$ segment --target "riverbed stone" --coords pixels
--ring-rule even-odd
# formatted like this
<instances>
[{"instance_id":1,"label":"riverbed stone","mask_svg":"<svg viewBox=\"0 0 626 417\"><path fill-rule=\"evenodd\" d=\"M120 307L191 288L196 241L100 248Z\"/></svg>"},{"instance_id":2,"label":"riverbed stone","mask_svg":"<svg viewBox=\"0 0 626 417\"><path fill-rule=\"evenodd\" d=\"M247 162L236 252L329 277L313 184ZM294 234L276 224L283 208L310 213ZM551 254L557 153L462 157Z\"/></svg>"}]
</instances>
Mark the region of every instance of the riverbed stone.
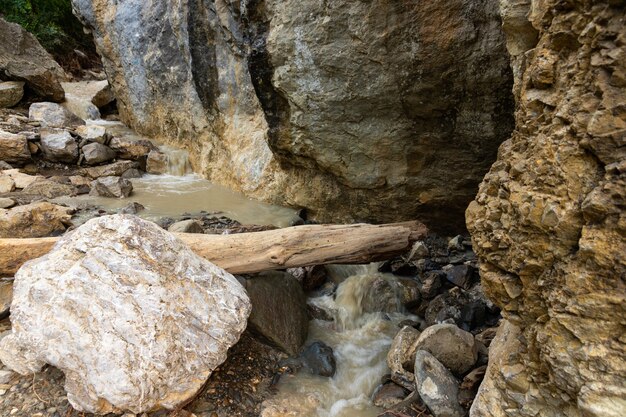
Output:
<instances>
[{"instance_id":1,"label":"riverbed stone","mask_svg":"<svg viewBox=\"0 0 626 417\"><path fill-rule=\"evenodd\" d=\"M10 170L5 170L0 174L8 175L14 180L16 189L21 189L25 188L33 182L44 177L40 175L31 175L21 172L17 169L8 169Z\"/></svg>"},{"instance_id":2,"label":"riverbed stone","mask_svg":"<svg viewBox=\"0 0 626 417\"><path fill-rule=\"evenodd\" d=\"M325 343L320 341L316 341L305 347L299 357L304 367L310 374L323 376L326 377L333 377L336 371L336 359L332 348Z\"/></svg>"},{"instance_id":3,"label":"riverbed stone","mask_svg":"<svg viewBox=\"0 0 626 417\"><path fill-rule=\"evenodd\" d=\"M167 155L157 150L151 150L148 155L146 163L146 172L153 174L163 174L168 172L169 163L169 159Z\"/></svg>"},{"instance_id":4,"label":"riverbed stone","mask_svg":"<svg viewBox=\"0 0 626 417\"><path fill-rule=\"evenodd\" d=\"M376 390L373 395L372 401L375 406L380 407L384 409L390 408L400 403L407 397L408 391L404 388L392 382L388 382L379 386Z\"/></svg>"},{"instance_id":5,"label":"riverbed stone","mask_svg":"<svg viewBox=\"0 0 626 417\"><path fill-rule=\"evenodd\" d=\"M137 160L148 155L152 151L158 148L150 141L146 139L139 139L127 137L113 137L108 145L117 152L119 158L124 159ZM154 161L150 163L154 165Z\"/></svg>"},{"instance_id":6,"label":"riverbed stone","mask_svg":"<svg viewBox=\"0 0 626 417\"><path fill-rule=\"evenodd\" d=\"M460 405L458 399L459 387L459 383L454 377L438 359L427 351L422 350L418 350L415 357L415 380L418 393L435 417L465 417L465 411Z\"/></svg>"},{"instance_id":7,"label":"riverbed stone","mask_svg":"<svg viewBox=\"0 0 626 417\"><path fill-rule=\"evenodd\" d=\"M24 92L24 82L18 81L8 81L6 82L0 82L0 108L9 108L15 106L22 99Z\"/></svg>"},{"instance_id":8,"label":"riverbed stone","mask_svg":"<svg viewBox=\"0 0 626 417\"><path fill-rule=\"evenodd\" d=\"M26 136L21 134L14 134L0 129L0 160L4 161L10 164L23 164L31 160L31 154L28 147L28 142Z\"/></svg>"},{"instance_id":9,"label":"riverbed stone","mask_svg":"<svg viewBox=\"0 0 626 417\"><path fill-rule=\"evenodd\" d=\"M44 178L38 178L22 190L26 194L36 195L51 199L64 196L73 196L77 194L77 188L68 184L64 184Z\"/></svg>"},{"instance_id":10,"label":"riverbed stone","mask_svg":"<svg viewBox=\"0 0 626 417\"><path fill-rule=\"evenodd\" d=\"M107 80L100 80L96 81L88 81L66 82L61 84L66 93L66 96L72 96L86 101L92 104L97 108L103 107L115 100L113 93Z\"/></svg>"},{"instance_id":11,"label":"riverbed stone","mask_svg":"<svg viewBox=\"0 0 626 417\"><path fill-rule=\"evenodd\" d=\"M81 150L84 156L84 160L86 164L91 165L99 164L104 162L108 162L116 157L116 152L108 146L95 142L97 143L91 143L83 146Z\"/></svg>"},{"instance_id":12,"label":"riverbed stone","mask_svg":"<svg viewBox=\"0 0 626 417\"><path fill-rule=\"evenodd\" d=\"M0 209L5 209L13 207L16 203L13 199L9 198L0 197Z\"/></svg>"},{"instance_id":13,"label":"riverbed stone","mask_svg":"<svg viewBox=\"0 0 626 417\"><path fill-rule=\"evenodd\" d=\"M75 410L100 414L129 412L139 413L180 407L196 395L214 369L226 359L228 349L238 340L245 327L250 308L250 302L243 288L232 275L196 255L189 247L151 222L129 215L113 215L90 220L60 241L50 253L25 265L16 273L12 309L13 332L0 341L0 359L10 368L22 374L37 372L47 363L65 372L67 397Z\"/></svg>"},{"instance_id":14,"label":"riverbed stone","mask_svg":"<svg viewBox=\"0 0 626 417\"><path fill-rule=\"evenodd\" d=\"M201 224L196 220L190 219L188 220L184 220L176 222L169 226L167 230L173 233L203 233L204 231Z\"/></svg>"},{"instance_id":15,"label":"riverbed stone","mask_svg":"<svg viewBox=\"0 0 626 417\"><path fill-rule=\"evenodd\" d=\"M245 286L252 303L252 311L249 321L249 328L263 339L292 356L298 354L307 337L308 331L308 317L306 307L306 299L301 286L297 280L288 273L276 271L260 273L247 280Z\"/></svg>"},{"instance_id":16,"label":"riverbed stone","mask_svg":"<svg viewBox=\"0 0 626 417\"><path fill-rule=\"evenodd\" d=\"M391 380L397 384L411 391L415 390L413 369L415 358L415 354L417 350L417 342L421 332L410 326L404 326L396 335L392 342L387 355L387 364L391 371Z\"/></svg>"},{"instance_id":17,"label":"riverbed stone","mask_svg":"<svg viewBox=\"0 0 626 417\"><path fill-rule=\"evenodd\" d=\"M113 176L120 176L129 170L137 167L136 163L132 161L117 161L113 163L100 166L86 168L82 171L84 175L89 177L95 179L102 177Z\"/></svg>"},{"instance_id":18,"label":"riverbed stone","mask_svg":"<svg viewBox=\"0 0 626 417\"><path fill-rule=\"evenodd\" d=\"M62 68L57 64L49 53L42 47L34 36L17 24L8 22L0 17L0 69L4 74L3 78L18 81L24 81L29 88L43 98L59 102L64 99L64 91L60 83L65 80L66 75Z\"/></svg>"},{"instance_id":19,"label":"riverbed stone","mask_svg":"<svg viewBox=\"0 0 626 417\"><path fill-rule=\"evenodd\" d=\"M15 183L11 177L7 175L0 175L0 194L12 192L15 188Z\"/></svg>"},{"instance_id":20,"label":"riverbed stone","mask_svg":"<svg viewBox=\"0 0 626 417\"><path fill-rule=\"evenodd\" d=\"M83 139L89 142L95 142L105 145L109 138L105 128L101 126L91 125L85 125L83 126L79 126L75 129L75 133Z\"/></svg>"},{"instance_id":21,"label":"riverbed stone","mask_svg":"<svg viewBox=\"0 0 626 417\"><path fill-rule=\"evenodd\" d=\"M41 134L41 142L40 140L44 158L54 162L74 163L78 160L79 152L78 145L76 141L68 131L59 129L42 129Z\"/></svg>"},{"instance_id":22,"label":"riverbed stone","mask_svg":"<svg viewBox=\"0 0 626 417\"><path fill-rule=\"evenodd\" d=\"M2 278L0 281L0 320L8 316L13 296L13 279L7 278ZM0 380L0 384L7 383Z\"/></svg>"},{"instance_id":23,"label":"riverbed stone","mask_svg":"<svg viewBox=\"0 0 626 417\"><path fill-rule=\"evenodd\" d=\"M457 374L462 374L471 369L478 359L478 350L474 338L472 334L461 329L453 324L438 324L426 328L421 334L416 342L416 349L428 351L433 355L445 366L453 372Z\"/></svg>"},{"instance_id":24,"label":"riverbed stone","mask_svg":"<svg viewBox=\"0 0 626 417\"><path fill-rule=\"evenodd\" d=\"M105 177L101 177L91 182L91 190L89 194L93 196L121 198L126 198L130 196L133 188L132 183L128 180L120 177L110 176Z\"/></svg>"},{"instance_id":25,"label":"riverbed stone","mask_svg":"<svg viewBox=\"0 0 626 417\"><path fill-rule=\"evenodd\" d=\"M40 122L42 127L58 128L73 127L86 124L83 120L59 104L48 102L40 102L31 104L29 111L29 119L31 120Z\"/></svg>"},{"instance_id":26,"label":"riverbed stone","mask_svg":"<svg viewBox=\"0 0 626 417\"><path fill-rule=\"evenodd\" d=\"M28 238L43 237L60 234L66 231L67 227L72 226L71 217L73 210L69 208L47 202L36 202L25 205L18 206L8 209L0 209L0 238Z\"/></svg>"}]
</instances>

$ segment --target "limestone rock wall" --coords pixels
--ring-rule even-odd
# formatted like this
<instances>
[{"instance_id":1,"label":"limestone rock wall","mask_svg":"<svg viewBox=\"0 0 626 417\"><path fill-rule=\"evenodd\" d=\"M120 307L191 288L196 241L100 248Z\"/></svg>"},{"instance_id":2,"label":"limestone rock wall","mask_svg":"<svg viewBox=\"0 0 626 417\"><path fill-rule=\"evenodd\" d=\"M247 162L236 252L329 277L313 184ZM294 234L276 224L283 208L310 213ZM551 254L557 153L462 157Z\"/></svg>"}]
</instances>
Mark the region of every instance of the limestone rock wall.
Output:
<instances>
[{"instance_id":1,"label":"limestone rock wall","mask_svg":"<svg viewBox=\"0 0 626 417\"><path fill-rule=\"evenodd\" d=\"M464 210L496 154L497 146L510 135L513 126L511 85L512 79L496 0L451 0L432 2L273 0L202 0L152 1L72 0L77 13L93 32L124 121L143 133L163 138L192 150L195 168L212 180L274 203L306 207L320 220L351 220L388 221L419 217L430 222L432 228L457 227Z\"/></svg>"},{"instance_id":2,"label":"limestone rock wall","mask_svg":"<svg viewBox=\"0 0 626 417\"><path fill-rule=\"evenodd\" d=\"M625 1L540 0L531 1L502 0L501 4L509 48L516 71L516 128L511 138L502 144L496 161L482 183L478 195L466 212L467 225L480 260L483 286L488 296L500 306L507 321L497 339L486 379L472 408L471 416L617 416L623 416L626 411L626 201L626 32ZM528 16L525 24L519 16Z\"/></svg>"}]
</instances>

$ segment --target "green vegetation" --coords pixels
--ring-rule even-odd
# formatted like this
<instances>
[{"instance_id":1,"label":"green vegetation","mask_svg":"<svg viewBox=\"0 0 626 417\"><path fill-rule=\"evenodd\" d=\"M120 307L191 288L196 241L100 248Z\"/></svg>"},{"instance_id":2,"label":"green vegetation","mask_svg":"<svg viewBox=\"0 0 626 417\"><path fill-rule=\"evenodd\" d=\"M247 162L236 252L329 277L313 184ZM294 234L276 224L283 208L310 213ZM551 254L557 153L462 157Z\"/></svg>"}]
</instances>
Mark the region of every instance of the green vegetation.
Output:
<instances>
[{"instance_id":1,"label":"green vegetation","mask_svg":"<svg viewBox=\"0 0 626 417\"><path fill-rule=\"evenodd\" d=\"M83 34L82 27L78 20L72 13L71 0L0 0L0 15L8 21L17 23L36 36L40 43L49 51L55 54L64 53L78 47L89 47L91 40Z\"/></svg>"}]
</instances>

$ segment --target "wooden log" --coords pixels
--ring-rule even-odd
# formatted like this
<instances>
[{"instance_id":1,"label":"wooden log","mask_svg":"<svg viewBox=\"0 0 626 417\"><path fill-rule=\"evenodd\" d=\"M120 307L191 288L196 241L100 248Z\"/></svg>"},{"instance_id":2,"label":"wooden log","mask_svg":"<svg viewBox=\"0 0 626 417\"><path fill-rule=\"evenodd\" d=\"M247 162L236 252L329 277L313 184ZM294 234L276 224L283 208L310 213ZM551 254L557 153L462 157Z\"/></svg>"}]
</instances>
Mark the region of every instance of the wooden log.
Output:
<instances>
[{"instance_id":1,"label":"wooden log","mask_svg":"<svg viewBox=\"0 0 626 417\"><path fill-rule=\"evenodd\" d=\"M404 252L411 248L413 242L425 237L427 233L426 227L418 222L402 222L404 223L377 225L364 224L342 225L305 225L260 232L222 235L176 233L176 236L186 243L195 253L234 274L253 273L269 270L324 264L366 263L387 258ZM24 262L42 256L50 251L59 238L31 238L27 239L0 239L0 276L12 276Z\"/></svg>"}]
</instances>

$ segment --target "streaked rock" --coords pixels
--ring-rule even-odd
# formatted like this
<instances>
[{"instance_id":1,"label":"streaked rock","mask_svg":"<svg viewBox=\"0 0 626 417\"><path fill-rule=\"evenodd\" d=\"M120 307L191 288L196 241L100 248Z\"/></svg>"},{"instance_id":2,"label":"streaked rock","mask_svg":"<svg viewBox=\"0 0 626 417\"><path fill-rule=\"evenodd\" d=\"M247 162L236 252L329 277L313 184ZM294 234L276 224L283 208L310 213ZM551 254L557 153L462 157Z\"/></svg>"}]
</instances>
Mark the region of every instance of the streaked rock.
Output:
<instances>
[{"instance_id":1,"label":"streaked rock","mask_svg":"<svg viewBox=\"0 0 626 417\"><path fill-rule=\"evenodd\" d=\"M40 122L42 127L60 128L69 127L73 127L86 124L80 117L79 117L61 105L56 103L44 102L32 103L29 109L29 119L31 120Z\"/></svg>"},{"instance_id":2,"label":"streaked rock","mask_svg":"<svg viewBox=\"0 0 626 417\"><path fill-rule=\"evenodd\" d=\"M478 356L477 347L473 335L459 328L453 324L436 324L425 329L421 334L416 342L416 349L428 351L433 355L445 366L453 372L458 374L462 374L469 370L476 363Z\"/></svg>"},{"instance_id":3,"label":"streaked rock","mask_svg":"<svg viewBox=\"0 0 626 417\"><path fill-rule=\"evenodd\" d=\"M72 225L71 220L73 210L69 208L47 202L36 202L27 205L17 206L7 210L0 208L0 238L23 238L44 237L59 234L64 232L66 228Z\"/></svg>"},{"instance_id":4,"label":"streaked rock","mask_svg":"<svg viewBox=\"0 0 626 417\"><path fill-rule=\"evenodd\" d=\"M31 160L31 154L28 147L28 142L26 136L21 134L15 134L1 130L0 131L0 160L4 161L10 164L22 164Z\"/></svg>"},{"instance_id":5,"label":"streaked rock","mask_svg":"<svg viewBox=\"0 0 626 417\"><path fill-rule=\"evenodd\" d=\"M44 158L54 162L74 163L78 160L79 152L78 145L76 141L68 131L57 129L42 129L40 142Z\"/></svg>"},{"instance_id":6,"label":"streaked rock","mask_svg":"<svg viewBox=\"0 0 626 417\"><path fill-rule=\"evenodd\" d=\"M429 352L422 350L418 350L415 357L415 378L417 390L421 398L435 417L465 417L465 411L460 405L458 399L459 387L459 383L446 368Z\"/></svg>"},{"instance_id":7,"label":"streaked rock","mask_svg":"<svg viewBox=\"0 0 626 417\"><path fill-rule=\"evenodd\" d=\"M7 108L15 106L22 99L24 92L24 82L18 81L8 81L6 82L0 82L0 108Z\"/></svg>"},{"instance_id":8,"label":"streaked rock","mask_svg":"<svg viewBox=\"0 0 626 417\"><path fill-rule=\"evenodd\" d=\"M99 164L105 162L110 161L116 157L116 152L109 147L100 143L91 143L82 147L82 152L84 156L84 160L86 164L91 165Z\"/></svg>"},{"instance_id":9,"label":"streaked rock","mask_svg":"<svg viewBox=\"0 0 626 417\"><path fill-rule=\"evenodd\" d=\"M133 188L132 183L128 180L120 177L110 176L102 177L92 181L90 195L95 196L105 197L124 198L130 196Z\"/></svg>"}]
</instances>

